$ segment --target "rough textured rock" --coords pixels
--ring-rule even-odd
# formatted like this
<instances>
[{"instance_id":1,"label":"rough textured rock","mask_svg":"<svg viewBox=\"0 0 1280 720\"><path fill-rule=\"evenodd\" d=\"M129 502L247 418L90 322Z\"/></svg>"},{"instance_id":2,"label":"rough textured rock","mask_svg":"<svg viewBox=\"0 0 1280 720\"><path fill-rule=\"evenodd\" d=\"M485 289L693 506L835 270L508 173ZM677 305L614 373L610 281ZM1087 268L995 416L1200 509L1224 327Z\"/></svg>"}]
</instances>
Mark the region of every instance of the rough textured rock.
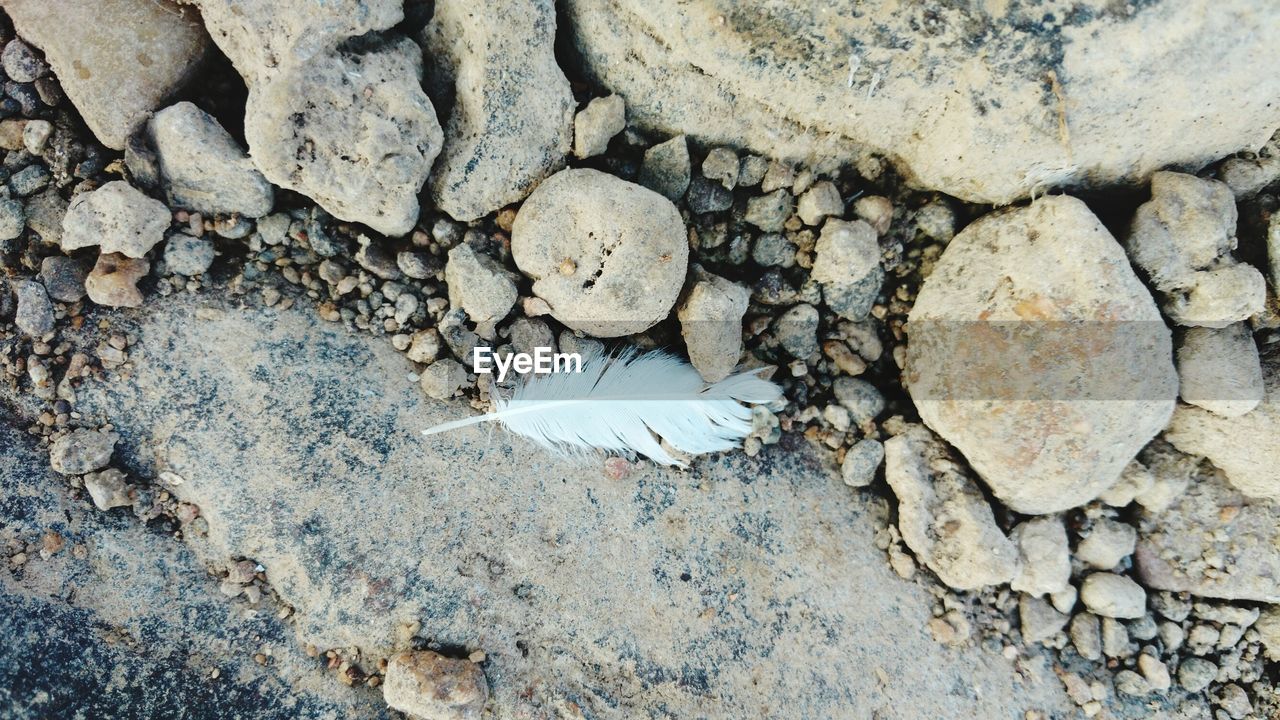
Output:
<instances>
[{"instance_id":1,"label":"rough textured rock","mask_svg":"<svg viewBox=\"0 0 1280 720\"><path fill-rule=\"evenodd\" d=\"M461 307L473 322L495 322L504 318L515 304L517 297L517 276L504 268L502 264L487 254L476 252L469 244L463 243L449 250L445 274L451 307Z\"/></svg>"},{"instance_id":2,"label":"rough textured rock","mask_svg":"<svg viewBox=\"0 0 1280 720\"><path fill-rule=\"evenodd\" d=\"M573 139L572 127L575 105L568 82L555 60L556 12L551 0L499 0L477 4L466 0L437 0L431 24L423 32L423 47L437 65L436 72L453 84L454 106L446 127L447 140L429 184L432 202L455 219L468 222L526 197L540 181L563 167Z\"/></svg>"},{"instance_id":3,"label":"rough textured rock","mask_svg":"<svg viewBox=\"0 0 1280 720\"><path fill-rule=\"evenodd\" d=\"M250 86L271 81L285 69L326 54L346 39L392 28L404 18L403 3L397 0L274 0L267 2L252 0L193 0L200 8L204 22L214 41Z\"/></svg>"},{"instance_id":4,"label":"rough textured rock","mask_svg":"<svg viewBox=\"0 0 1280 720\"><path fill-rule=\"evenodd\" d=\"M950 242L922 287L910 316L907 374L910 392L924 422L958 448L995 494L1015 511L1032 514L1052 513L1085 504L1116 483L1128 462L1165 425L1173 410L1177 389L1170 334L1148 292L1134 274L1121 248L1081 200L1053 195L1020 209L989 215L970 225Z\"/></svg>"},{"instance_id":5,"label":"rough textured rock","mask_svg":"<svg viewBox=\"0 0 1280 720\"><path fill-rule=\"evenodd\" d=\"M626 97L632 119L643 127L670 134L686 133L708 143L744 146L775 157L808 162L845 158L870 151L889 157L917 184L977 202L1005 203L1050 187L1135 181L1166 165L1196 168L1244 148L1259 149L1280 124L1280 80L1262 69L1280 64L1280 46L1251 29L1280 22L1280 9L1246 0L1163 0L1121 7L1102 0L1029 6L966 3L940 8L863 7L847 0L835 3L773 3L748 9L728 0L662 0L639 4L609 0L573 0L564 6L575 44L595 80ZM1235 110L1229 118L1208 118L1199 108L1226 103Z\"/></svg>"},{"instance_id":6,"label":"rough textured rock","mask_svg":"<svg viewBox=\"0 0 1280 720\"><path fill-rule=\"evenodd\" d=\"M0 547L29 543L59 550L36 552L21 568L0 570L0 631L6 640L0 651L0 703L7 719L36 720L53 717L183 717L198 720L291 720L301 717L387 717L387 709L376 691L343 687L298 645L274 607L252 607L228 601L187 546L117 511L108 515L94 510L82 493L78 498L48 468L47 459L37 452L33 439L13 427L21 422L0 402L0 444L7 460L0 467ZM267 664L255 663L253 656L263 651L271 656Z\"/></svg>"},{"instance_id":7,"label":"rough textured rock","mask_svg":"<svg viewBox=\"0 0 1280 720\"><path fill-rule=\"evenodd\" d=\"M62 222L61 246L65 253L86 247L100 246L102 253L119 253L131 258L142 258L157 244L162 241L171 221L170 211L164 204L144 194L124 181L112 181L94 190L82 193L73 198Z\"/></svg>"},{"instance_id":8,"label":"rough textured rock","mask_svg":"<svg viewBox=\"0 0 1280 720\"><path fill-rule=\"evenodd\" d=\"M237 214L252 218L258 218L270 212L274 197L274 190L235 141L212 117L189 102L181 102L159 112L149 121L148 130L156 151L170 204L210 215Z\"/></svg>"},{"instance_id":9,"label":"rough textured rock","mask_svg":"<svg viewBox=\"0 0 1280 720\"><path fill-rule=\"evenodd\" d=\"M1071 558L1065 526L1060 518L1052 517L1033 518L1014 527L1010 538L1018 550L1020 569L1011 584L1012 589L1036 597L1058 593L1068 588L1071 572Z\"/></svg>"},{"instance_id":10,"label":"rough textured rock","mask_svg":"<svg viewBox=\"0 0 1280 720\"><path fill-rule=\"evenodd\" d=\"M663 195L674 202L684 195L689 186L692 168L685 136L680 135L651 147L645 152L638 179L640 184Z\"/></svg>"},{"instance_id":11,"label":"rough textured rock","mask_svg":"<svg viewBox=\"0 0 1280 720\"><path fill-rule=\"evenodd\" d=\"M1133 553L1136 541L1136 532L1132 526L1123 522L1107 519L1100 519L1094 523L1089 533L1079 544L1076 551L1076 558L1095 569L1110 570L1114 568L1125 558Z\"/></svg>"},{"instance_id":12,"label":"rough textured rock","mask_svg":"<svg viewBox=\"0 0 1280 720\"><path fill-rule=\"evenodd\" d=\"M1177 350L1177 364L1179 379L1179 395L1182 400L1225 417L1236 417L1252 411L1261 401L1264 395L1264 384L1258 351L1251 331L1245 323L1236 323L1221 329L1195 327L1187 330Z\"/></svg>"},{"instance_id":13,"label":"rough textured rock","mask_svg":"<svg viewBox=\"0 0 1280 720\"><path fill-rule=\"evenodd\" d=\"M505 433L463 432L423 440L417 431L468 410L464 403L440 404L420 397L406 378L412 366L386 342L347 333L305 312L202 307L199 300L173 298L154 301L142 324L117 320L139 340L129 351L135 369L129 381L78 388L82 412L111 417L124 438L116 454L132 475L150 476L164 468L186 479L174 492L199 507L209 535L191 543L207 563L246 558L262 563L273 588L292 608L300 641L322 647L363 648L366 657L407 649L399 624L420 620L419 634L449 647L483 651L495 717L539 716L548 707L575 705L594 717L643 717L658 704L675 717L735 718L778 713L808 717L838 716L852 704L891 716L903 706L925 717L994 717L1031 709L1067 717L1072 707L1050 669L1032 662L1021 667L978 646L949 649L934 642L924 626L935 599L922 587L900 581L873 544L875 501L851 493L806 451L766 452L756 461L738 455L701 462L694 476L641 465L623 483L602 478L596 468L555 460ZM912 684L881 683L876 669L892 677L915 672ZM289 651L267 633L278 659ZM857 578L862 591L848 592L848 578ZM983 693L951 691L976 685Z\"/></svg>"},{"instance_id":14,"label":"rough textured rock","mask_svg":"<svg viewBox=\"0 0 1280 720\"><path fill-rule=\"evenodd\" d=\"M1135 554L1135 567L1143 584L1154 589L1191 593L1199 597L1249 600L1272 603L1280 602L1280 510L1273 500L1251 500L1230 485L1220 472L1201 465L1184 492L1162 511L1142 512L1138 544Z\"/></svg>"},{"instance_id":15,"label":"rough textured rock","mask_svg":"<svg viewBox=\"0 0 1280 720\"><path fill-rule=\"evenodd\" d=\"M383 693L389 706L423 720L479 720L488 698L488 688L483 672L479 666L468 660L448 658L431 651L399 653L388 660Z\"/></svg>"},{"instance_id":16,"label":"rough textured rock","mask_svg":"<svg viewBox=\"0 0 1280 720\"><path fill-rule=\"evenodd\" d=\"M1089 611L1105 618L1134 619L1143 617L1146 611L1146 595L1142 587L1126 576L1107 573L1094 573L1085 578L1080 591L1080 599Z\"/></svg>"},{"instance_id":17,"label":"rough textured rock","mask_svg":"<svg viewBox=\"0 0 1280 720\"><path fill-rule=\"evenodd\" d=\"M136 284L149 273L150 264L147 260L130 258L120 254L110 253L102 253L85 281L85 290L90 300L99 305L110 307L139 307L143 301L143 296Z\"/></svg>"},{"instance_id":18,"label":"rough textured rock","mask_svg":"<svg viewBox=\"0 0 1280 720\"><path fill-rule=\"evenodd\" d=\"M14 323L21 332L32 338L40 338L53 331L55 323L54 309L45 287L40 283L28 280L17 281L13 286L16 303Z\"/></svg>"},{"instance_id":19,"label":"rough textured rock","mask_svg":"<svg viewBox=\"0 0 1280 720\"><path fill-rule=\"evenodd\" d=\"M183 7L166 0L3 0L2 5L22 36L42 49L66 94L100 142L113 149L122 150L130 133L137 127L195 72L208 46L208 38L201 27L199 15L192 7Z\"/></svg>"},{"instance_id":20,"label":"rough textured rock","mask_svg":"<svg viewBox=\"0 0 1280 720\"><path fill-rule=\"evenodd\" d=\"M1280 419L1280 348L1272 347L1261 359L1265 393L1262 401L1252 412L1236 417L1223 417L1202 408L1179 405L1165 433L1165 438L1183 452L1206 457L1222 470L1231 483L1248 496L1280 500L1280 475L1276 470L1280 465L1280 436L1275 432Z\"/></svg>"},{"instance_id":21,"label":"rough textured rock","mask_svg":"<svg viewBox=\"0 0 1280 720\"><path fill-rule=\"evenodd\" d=\"M706 382L713 383L726 378L737 366L743 350L742 333L742 320L749 306L750 290L726 279L698 269L695 273L696 280L677 312L690 360Z\"/></svg>"},{"instance_id":22,"label":"rough textured rock","mask_svg":"<svg viewBox=\"0 0 1280 720\"><path fill-rule=\"evenodd\" d=\"M55 255L44 258L41 263L41 280L52 300L69 303L78 301L85 296L85 282L91 266L81 259Z\"/></svg>"},{"instance_id":23,"label":"rough textured rock","mask_svg":"<svg viewBox=\"0 0 1280 720\"><path fill-rule=\"evenodd\" d=\"M672 202L643 187L592 169L571 169L560 172L543 182L522 206L512 227L511 248L513 259L522 272L534 279L533 292L551 306L551 315L571 328L601 337L614 337L642 332L667 316L682 288L688 264L688 243L683 222Z\"/></svg>"},{"instance_id":24,"label":"rough textured rock","mask_svg":"<svg viewBox=\"0 0 1280 720\"><path fill-rule=\"evenodd\" d=\"M307 62L283 67L271 80L251 85L246 108L245 133L254 162L271 183L309 196L335 217L364 224L385 235L403 235L412 229L419 216L418 195L441 148L443 136L433 108L419 84L422 76L422 52L410 39L398 37L371 47L350 47L312 56Z\"/></svg>"},{"instance_id":25,"label":"rough textured rock","mask_svg":"<svg viewBox=\"0 0 1280 720\"><path fill-rule=\"evenodd\" d=\"M850 320L861 320L867 316L883 282L884 272L880 265L880 251L875 230L866 221L858 220L848 222L831 217L824 225L816 245L811 277L822 284L824 301L837 315Z\"/></svg>"},{"instance_id":26,"label":"rough textured rock","mask_svg":"<svg viewBox=\"0 0 1280 720\"><path fill-rule=\"evenodd\" d=\"M166 244L164 255L165 264L170 272L190 277L203 274L210 268L215 258L215 249L213 244L208 238L196 237L180 232L171 236Z\"/></svg>"},{"instance_id":27,"label":"rough textured rock","mask_svg":"<svg viewBox=\"0 0 1280 720\"><path fill-rule=\"evenodd\" d=\"M53 469L61 474L76 475L101 469L108 464L119 437L117 433L85 429L77 429L54 441L50 448L50 462Z\"/></svg>"},{"instance_id":28,"label":"rough textured rock","mask_svg":"<svg viewBox=\"0 0 1280 720\"><path fill-rule=\"evenodd\" d=\"M979 489L947 451L946 446L922 426L915 426L885 442L886 478L899 501L899 528L908 547L947 585L960 590L970 590L1011 581L1018 571L1018 551L996 524L990 507Z\"/></svg>"},{"instance_id":29,"label":"rough textured rock","mask_svg":"<svg viewBox=\"0 0 1280 720\"><path fill-rule=\"evenodd\" d=\"M604 153L610 140L626 127L625 110L625 102L621 96L614 94L592 99L585 108L577 113L574 119L574 155L581 159L592 157Z\"/></svg>"},{"instance_id":30,"label":"rough textured rock","mask_svg":"<svg viewBox=\"0 0 1280 720\"><path fill-rule=\"evenodd\" d=\"M1151 200L1139 207L1134 216L1125 243L1129 254L1165 297L1164 310L1177 324L1220 328L1245 319L1261 311L1265 304L1265 282L1260 272L1248 265L1237 263L1232 253L1236 246L1237 209L1230 189L1223 183L1176 172L1159 172L1152 175Z\"/></svg>"}]
</instances>

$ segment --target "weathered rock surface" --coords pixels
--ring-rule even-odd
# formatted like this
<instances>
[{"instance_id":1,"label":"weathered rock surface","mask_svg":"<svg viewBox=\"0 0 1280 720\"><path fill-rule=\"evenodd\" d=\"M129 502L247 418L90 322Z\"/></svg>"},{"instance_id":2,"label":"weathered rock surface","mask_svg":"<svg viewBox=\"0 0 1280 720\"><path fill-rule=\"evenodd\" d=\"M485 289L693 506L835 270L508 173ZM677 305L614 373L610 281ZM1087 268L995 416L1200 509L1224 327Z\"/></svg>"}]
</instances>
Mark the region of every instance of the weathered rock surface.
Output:
<instances>
[{"instance_id":1,"label":"weathered rock surface","mask_svg":"<svg viewBox=\"0 0 1280 720\"><path fill-rule=\"evenodd\" d=\"M1223 472L1233 485L1250 497L1280 499L1280 435L1276 431L1280 418L1280 348L1272 347L1261 359L1265 391L1262 402L1248 414L1235 417L1224 417L1201 408L1181 405L1176 410L1165 434L1166 439L1183 452L1206 457Z\"/></svg>"},{"instance_id":2,"label":"weathered rock surface","mask_svg":"<svg viewBox=\"0 0 1280 720\"><path fill-rule=\"evenodd\" d=\"M625 102L621 96L615 94L591 100L588 105L576 114L574 120L574 155L579 158L588 158L605 153L610 140L625 128ZM735 180L737 174L735 165Z\"/></svg>"},{"instance_id":3,"label":"weathered rock surface","mask_svg":"<svg viewBox=\"0 0 1280 720\"><path fill-rule=\"evenodd\" d=\"M315 660L307 657L270 606L255 607L229 602L188 547L118 511L109 515L94 510L85 496L75 497L50 469L30 437L14 428L19 422L0 401L0 443L6 458L0 465L0 547L27 544L37 548L22 567L0 570L0 631L6 639L0 649L0 703L7 719L35 720L53 717L184 717L199 720L293 719L300 717L387 717L387 709L376 691L343 687ZM268 664L254 662L254 653L269 654Z\"/></svg>"},{"instance_id":4,"label":"weathered rock surface","mask_svg":"<svg viewBox=\"0 0 1280 720\"><path fill-rule=\"evenodd\" d=\"M1010 582L1018 573L1019 551L996 524L990 507L976 484L950 455L945 445L922 426L915 426L885 442L886 479L899 500L899 529L908 547L951 588L968 590Z\"/></svg>"},{"instance_id":5,"label":"weathered rock surface","mask_svg":"<svg viewBox=\"0 0 1280 720\"><path fill-rule=\"evenodd\" d=\"M1244 0L1160 0L1137 6L1117 6L1103 0L1030 6L969 4L904 10L895 6L864 7L849 0L834 3L779 3L749 10L730 0L662 0L640 4L610 0L573 0L564 6L575 44L593 78L626 98L632 119L641 126L669 134L685 133L707 143L736 145L790 160L822 162L872 151L890 158L917 184L977 202L1006 203L1045 188L1136 181L1165 166L1196 168L1244 148L1258 150L1280 124L1280 80L1262 69L1280 64L1280 46L1252 29L1280 23L1280 8ZM1208 118L1199 108L1226 103L1235 109L1230 118Z\"/></svg>"},{"instance_id":6,"label":"weathered rock surface","mask_svg":"<svg viewBox=\"0 0 1280 720\"><path fill-rule=\"evenodd\" d=\"M1261 401L1264 395L1264 384L1258 350L1250 329L1246 323L1235 323L1222 329L1194 327L1186 331L1177 350L1177 366L1179 378L1179 396L1183 401L1225 417L1236 417L1252 411Z\"/></svg>"},{"instance_id":7,"label":"weathered rock surface","mask_svg":"<svg viewBox=\"0 0 1280 720\"><path fill-rule=\"evenodd\" d=\"M1280 511L1274 500L1252 500L1230 485L1219 471L1201 465L1184 492L1162 511L1142 513L1138 545L1135 554L1135 567L1142 584L1154 589L1191 593L1199 597L1248 600L1271 603L1280 602Z\"/></svg>"},{"instance_id":8,"label":"weathered rock surface","mask_svg":"<svg viewBox=\"0 0 1280 720\"><path fill-rule=\"evenodd\" d=\"M307 62L282 67L271 80L251 85L246 108L245 133L254 162L271 183L308 195L336 218L365 224L383 234L397 236L411 231L419 216L418 195L441 148L443 136L432 105L421 88L422 51L408 38L395 38L370 47L349 47L312 56Z\"/></svg>"},{"instance_id":9,"label":"weathered rock surface","mask_svg":"<svg viewBox=\"0 0 1280 720\"><path fill-rule=\"evenodd\" d=\"M196 10L163 0L4 0L0 3L24 38L42 49L66 94L100 142L113 149L122 150L130 133L136 128L195 72L209 44Z\"/></svg>"},{"instance_id":10,"label":"weathered rock surface","mask_svg":"<svg viewBox=\"0 0 1280 720\"><path fill-rule=\"evenodd\" d=\"M389 29L404 19L403 2L396 0L275 0L264 2L240 0L193 0L200 8L204 22L215 42L248 84L254 85L270 81L283 70L325 54L347 39Z\"/></svg>"},{"instance_id":11,"label":"weathered rock surface","mask_svg":"<svg viewBox=\"0 0 1280 720\"><path fill-rule=\"evenodd\" d=\"M488 255L476 251L468 244L462 243L449 251L445 274L451 307L460 307L466 312L469 319L475 322L496 322L504 318L516 303L518 275L505 269L500 262Z\"/></svg>"},{"instance_id":12,"label":"weathered rock surface","mask_svg":"<svg viewBox=\"0 0 1280 720\"><path fill-rule=\"evenodd\" d=\"M483 672L479 666L468 660L448 658L430 651L400 653L389 659L382 692L389 706L422 720L479 720L488 698L488 689Z\"/></svg>"},{"instance_id":13,"label":"weathered rock surface","mask_svg":"<svg viewBox=\"0 0 1280 720\"><path fill-rule=\"evenodd\" d=\"M1071 559L1066 530L1061 519L1054 517L1040 517L1026 521L1013 528L1010 538L1018 550L1020 570L1011 583L1011 589L1037 597L1059 593L1068 587L1071 573Z\"/></svg>"},{"instance_id":14,"label":"weathered rock surface","mask_svg":"<svg viewBox=\"0 0 1280 720\"><path fill-rule=\"evenodd\" d=\"M640 184L663 195L674 202L684 195L689 186L692 172L686 137L680 135L653 146L645 152L638 179Z\"/></svg>"},{"instance_id":15,"label":"weathered rock surface","mask_svg":"<svg viewBox=\"0 0 1280 720\"><path fill-rule=\"evenodd\" d=\"M1108 573L1094 573L1085 578L1080 591L1080 599L1089 611L1104 618L1135 619L1143 616L1146 611L1146 596L1143 588L1127 576Z\"/></svg>"},{"instance_id":16,"label":"weathered rock surface","mask_svg":"<svg viewBox=\"0 0 1280 720\"><path fill-rule=\"evenodd\" d=\"M573 141L572 124L575 106L568 82L555 60L556 11L552 0L496 0L480 3L463 0L437 0L430 25L423 32L422 41L428 55L437 64L436 73L454 86L453 110L446 125L446 142L429 184L432 202L455 219L468 222L526 197L540 181L562 168Z\"/></svg>"},{"instance_id":17,"label":"weathered rock surface","mask_svg":"<svg viewBox=\"0 0 1280 720\"><path fill-rule=\"evenodd\" d=\"M54 471L64 474L81 474L101 469L109 463L119 436L112 432L104 432L88 429L76 429L53 442L50 448L50 462Z\"/></svg>"},{"instance_id":18,"label":"weathered rock surface","mask_svg":"<svg viewBox=\"0 0 1280 720\"><path fill-rule=\"evenodd\" d=\"M958 448L996 495L1018 513L1049 514L1087 503L1116 483L1128 462L1168 422L1178 393L1170 335L1148 291L1134 274L1121 248L1081 200L1051 195L1026 207L983 217L952 239L920 291L910 316L907 373L910 392L924 422Z\"/></svg>"},{"instance_id":19,"label":"weathered rock surface","mask_svg":"<svg viewBox=\"0 0 1280 720\"><path fill-rule=\"evenodd\" d=\"M816 245L811 277L822 285L824 301L837 315L850 320L866 319L883 282L884 272L880 264L880 251L875 230L866 221L858 220L848 222L834 218L826 220Z\"/></svg>"},{"instance_id":20,"label":"weathered rock surface","mask_svg":"<svg viewBox=\"0 0 1280 720\"><path fill-rule=\"evenodd\" d=\"M150 269L150 264L147 260L130 258L118 253L101 253L85 281L86 293L90 300L99 305L110 307L139 307L143 301L143 296L136 284L147 275Z\"/></svg>"},{"instance_id":21,"label":"weathered rock surface","mask_svg":"<svg viewBox=\"0 0 1280 720\"><path fill-rule=\"evenodd\" d=\"M742 320L749 306L751 290L719 276L699 270L695 273L697 278L677 313L691 362L706 382L713 383L726 378L737 366L742 354Z\"/></svg>"},{"instance_id":22,"label":"weathered rock surface","mask_svg":"<svg viewBox=\"0 0 1280 720\"><path fill-rule=\"evenodd\" d=\"M592 169L571 169L560 172L543 182L522 206L512 227L511 248L513 259L522 272L534 279L533 292L551 305L551 315L571 328L600 337L614 337L642 332L667 316L682 289L688 264L688 244L684 224L674 205L662 196L646 188Z\"/></svg>"},{"instance_id":23,"label":"weathered rock surface","mask_svg":"<svg viewBox=\"0 0 1280 720\"><path fill-rule=\"evenodd\" d=\"M270 212L274 197L274 190L235 141L212 117L189 102L181 102L158 112L150 121L148 127L151 140L155 147L170 204L210 215L238 214L251 218L258 218Z\"/></svg>"},{"instance_id":24,"label":"weathered rock surface","mask_svg":"<svg viewBox=\"0 0 1280 720\"><path fill-rule=\"evenodd\" d=\"M1251 266L1237 262L1231 253L1236 247L1237 208L1229 187L1223 183L1176 172L1156 172L1151 179L1151 200L1139 207L1134 216L1125 243L1134 263L1142 269L1165 298L1163 308L1180 325L1222 328L1258 313L1265 305L1265 282L1261 273Z\"/></svg>"},{"instance_id":25,"label":"weathered rock surface","mask_svg":"<svg viewBox=\"0 0 1280 720\"><path fill-rule=\"evenodd\" d=\"M13 285L16 302L14 323L21 332L32 338L40 338L53 331L55 323L55 312L44 285L34 281L24 280Z\"/></svg>"},{"instance_id":26,"label":"weathered rock surface","mask_svg":"<svg viewBox=\"0 0 1280 720\"><path fill-rule=\"evenodd\" d=\"M171 220L170 211L164 204L144 194L125 181L116 180L105 184L97 189L82 193L73 198L62 222L61 247L65 253L86 247L100 246L102 253L119 253L131 258L143 258L157 244L162 241Z\"/></svg>"},{"instance_id":27,"label":"weathered rock surface","mask_svg":"<svg viewBox=\"0 0 1280 720\"><path fill-rule=\"evenodd\" d=\"M852 496L839 480L824 473L802 448L749 460L739 455L700 463L692 475L639 466L624 482L606 479L594 468L562 463L505 434L465 431L424 441L416 431L467 410L463 404L442 405L421 398L406 378L412 366L388 344L357 336L298 311L201 309L195 300L155 301L140 327L119 319L139 340L131 348L132 380L79 388L81 411L112 417L123 438L116 456L136 476L167 468L186 479L174 492L199 506L210 532L193 546L208 562L247 557L263 564L273 587L293 608L300 640L322 647L362 647L370 657L405 647L399 624L420 620L419 634L450 647L484 651L494 716L538 715L548 707L573 705L599 717L636 717L659 705L677 717L735 718L752 715L834 716L854 706L891 716L908 705L916 717L993 717L1031 709L1066 716L1071 707L1053 673L1034 663L1017 672L1008 660L978 647L948 649L934 642L924 626L934 601L924 588L899 581L873 544L872 499ZM912 683L881 683L880 674L914 677ZM267 633L277 659L286 651ZM849 592L849 578L858 578L860 592ZM952 692L977 685L983 693Z\"/></svg>"}]
</instances>

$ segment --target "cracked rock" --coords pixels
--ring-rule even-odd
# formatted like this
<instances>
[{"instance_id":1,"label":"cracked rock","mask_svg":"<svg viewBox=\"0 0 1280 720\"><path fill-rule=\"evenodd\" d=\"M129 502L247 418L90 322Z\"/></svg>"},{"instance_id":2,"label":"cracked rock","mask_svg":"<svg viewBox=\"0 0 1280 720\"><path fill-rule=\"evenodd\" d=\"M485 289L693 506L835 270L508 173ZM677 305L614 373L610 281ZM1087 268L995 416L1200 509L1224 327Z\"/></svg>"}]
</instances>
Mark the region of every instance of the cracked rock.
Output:
<instances>
[{"instance_id":1,"label":"cracked rock","mask_svg":"<svg viewBox=\"0 0 1280 720\"><path fill-rule=\"evenodd\" d=\"M1017 575L1018 551L996 524L991 509L982 493L943 444L924 427L916 425L885 442L886 478L899 501L899 528L908 547L947 585L958 590L969 590L1010 582Z\"/></svg>"},{"instance_id":2,"label":"cracked rock","mask_svg":"<svg viewBox=\"0 0 1280 720\"><path fill-rule=\"evenodd\" d=\"M684 224L674 205L662 196L643 187L592 169L571 169L560 172L543 182L522 206L512 227L511 248L513 259L522 272L534 279L533 292L549 304L552 316L571 328L600 337L614 337L642 332L666 317L682 289L688 264L688 244Z\"/></svg>"}]
</instances>

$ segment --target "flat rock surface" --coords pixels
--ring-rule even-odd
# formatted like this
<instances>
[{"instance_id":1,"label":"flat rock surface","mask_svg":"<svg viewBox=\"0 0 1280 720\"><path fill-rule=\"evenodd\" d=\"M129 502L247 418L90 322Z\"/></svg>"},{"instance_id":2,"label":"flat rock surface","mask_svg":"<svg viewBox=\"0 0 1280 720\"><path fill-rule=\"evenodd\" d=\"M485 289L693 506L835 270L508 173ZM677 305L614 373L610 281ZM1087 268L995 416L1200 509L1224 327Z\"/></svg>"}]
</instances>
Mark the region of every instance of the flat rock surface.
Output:
<instances>
[{"instance_id":1,"label":"flat rock surface","mask_svg":"<svg viewBox=\"0 0 1280 720\"><path fill-rule=\"evenodd\" d=\"M570 0L563 4L573 43L595 79L626 98L629 119L668 134L685 133L706 142L748 146L776 157L815 161L868 150L890 157L915 182L971 201L1003 204L1054 186L1132 181L1168 165L1196 168L1246 146L1261 147L1280 123L1276 79L1261 69L1280 63L1280 44L1254 29L1276 25L1280 6L1248 0L1149 0L1139 3L1084 2L908 4L771 0L745 4L729 0ZM1236 111L1211 118L1198 108L1228 101Z\"/></svg>"},{"instance_id":2,"label":"flat rock surface","mask_svg":"<svg viewBox=\"0 0 1280 720\"><path fill-rule=\"evenodd\" d=\"M931 599L924 588L897 579L873 542L877 503L853 494L802 450L704 460L690 473L661 472L647 466L620 480L608 480L596 465L558 464L499 430L474 429L423 440L416 431L469 410L423 399L408 376L413 367L386 343L351 335L304 312L200 307L207 299L163 301L136 327L132 376L81 390L81 407L88 417L111 417L123 438L116 455L137 472L170 470L184 477L178 495L200 506L210 534L192 546L212 562L248 556L265 565L272 585L294 609L300 639L322 647L353 646L378 654L405 648L395 626L418 619L418 636L465 651L482 650L496 717L539 716L574 705L589 717L999 717L1021 717L1029 708L1064 717L1070 706L1056 677L1035 660L1023 679L1000 655L975 648L947 649L928 635Z\"/></svg>"},{"instance_id":3,"label":"flat rock surface","mask_svg":"<svg viewBox=\"0 0 1280 720\"><path fill-rule=\"evenodd\" d=\"M19 422L0 401L0 548L16 539L40 547L44 533L57 533L65 542L63 549L45 559L36 551L16 570L8 561L0 565L0 693L0 715L14 719L62 717L287 718L382 717L387 713L376 690L350 691L324 675L321 661L307 658L266 601L259 609L226 599L191 551L156 528L146 528L124 509L101 514L48 469L46 452L37 448L33 439L12 427ZM270 655L269 665L259 666L252 658L259 651Z\"/></svg>"}]
</instances>

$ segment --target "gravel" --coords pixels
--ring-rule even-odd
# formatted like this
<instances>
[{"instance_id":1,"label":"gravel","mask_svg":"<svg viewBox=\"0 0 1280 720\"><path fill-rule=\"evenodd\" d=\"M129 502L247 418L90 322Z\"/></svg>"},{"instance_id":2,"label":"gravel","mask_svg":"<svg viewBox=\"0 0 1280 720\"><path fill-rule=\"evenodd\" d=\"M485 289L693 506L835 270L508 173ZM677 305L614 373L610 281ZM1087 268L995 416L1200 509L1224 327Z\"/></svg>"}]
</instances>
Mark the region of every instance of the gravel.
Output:
<instances>
[{"instance_id":1,"label":"gravel","mask_svg":"<svg viewBox=\"0 0 1280 720\"><path fill-rule=\"evenodd\" d=\"M638 178L640 184L674 201L679 200L690 186L691 166L685 135L679 135L651 147L645 151Z\"/></svg>"}]
</instances>

